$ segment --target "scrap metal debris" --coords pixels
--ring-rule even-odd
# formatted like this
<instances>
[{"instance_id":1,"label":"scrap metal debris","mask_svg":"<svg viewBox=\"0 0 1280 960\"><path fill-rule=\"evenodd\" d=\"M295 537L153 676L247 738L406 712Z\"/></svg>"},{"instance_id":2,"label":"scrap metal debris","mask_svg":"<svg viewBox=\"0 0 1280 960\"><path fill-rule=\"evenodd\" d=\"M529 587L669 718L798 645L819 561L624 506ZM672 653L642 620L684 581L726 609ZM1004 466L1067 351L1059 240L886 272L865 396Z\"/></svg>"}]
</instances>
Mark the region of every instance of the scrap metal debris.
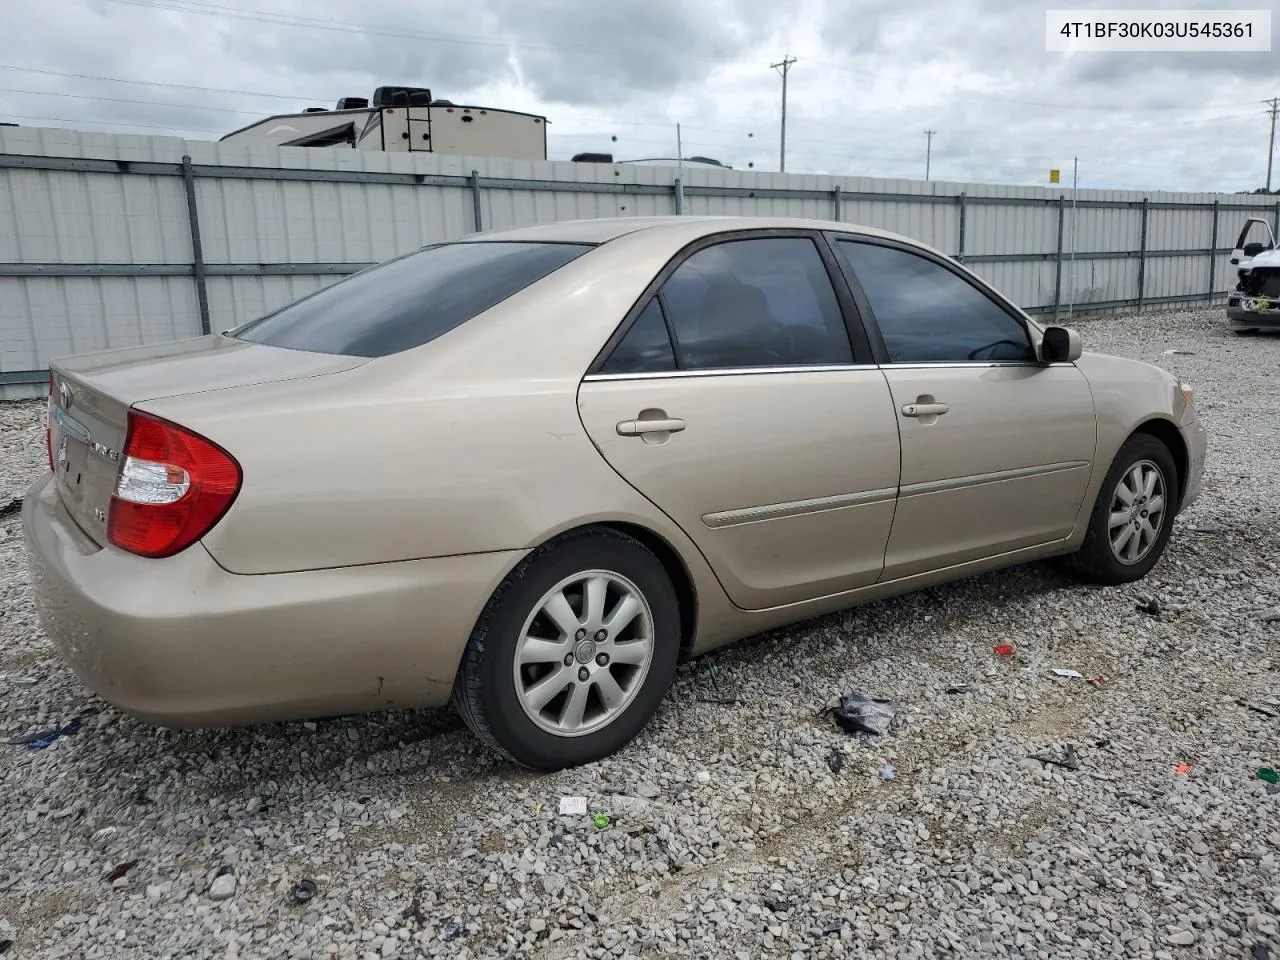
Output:
<instances>
[{"instance_id":1,"label":"scrap metal debris","mask_svg":"<svg viewBox=\"0 0 1280 960\"><path fill-rule=\"evenodd\" d=\"M1072 771L1079 769L1079 757L1073 745L1069 744L1063 748L1061 757L1055 757L1045 754L1030 755L1030 759L1038 760L1044 763L1059 766Z\"/></svg>"},{"instance_id":2,"label":"scrap metal debris","mask_svg":"<svg viewBox=\"0 0 1280 960\"><path fill-rule=\"evenodd\" d=\"M1236 700L1236 703L1246 709L1272 719L1276 718L1280 715L1272 711L1248 702L1242 698Z\"/></svg>"},{"instance_id":3,"label":"scrap metal debris","mask_svg":"<svg viewBox=\"0 0 1280 960\"><path fill-rule=\"evenodd\" d=\"M5 520L20 513L23 502L23 497L16 497L0 503L0 520Z\"/></svg>"},{"instance_id":4,"label":"scrap metal debris","mask_svg":"<svg viewBox=\"0 0 1280 960\"><path fill-rule=\"evenodd\" d=\"M718 672L715 663L709 663L704 676L709 680L714 696L700 696L695 698L697 702L725 705L730 705L742 703L742 699L737 696L728 697L722 694L718 681Z\"/></svg>"},{"instance_id":5,"label":"scrap metal debris","mask_svg":"<svg viewBox=\"0 0 1280 960\"><path fill-rule=\"evenodd\" d=\"M132 860L117 865L109 872L105 875L104 880L107 882L112 883L126 876L132 869L138 865L138 860Z\"/></svg>"}]
</instances>

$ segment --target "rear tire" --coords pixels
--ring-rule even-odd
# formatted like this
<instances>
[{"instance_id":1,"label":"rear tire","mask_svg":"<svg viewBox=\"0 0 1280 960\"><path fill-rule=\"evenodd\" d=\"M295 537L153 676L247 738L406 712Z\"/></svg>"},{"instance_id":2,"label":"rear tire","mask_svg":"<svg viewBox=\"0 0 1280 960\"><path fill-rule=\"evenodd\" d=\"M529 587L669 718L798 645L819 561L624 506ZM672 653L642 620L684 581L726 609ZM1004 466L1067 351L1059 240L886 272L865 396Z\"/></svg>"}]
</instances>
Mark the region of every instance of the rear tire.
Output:
<instances>
[{"instance_id":1,"label":"rear tire","mask_svg":"<svg viewBox=\"0 0 1280 960\"><path fill-rule=\"evenodd\" d=\"M537 549L514 569L487 604L469 640L453 688L453 703L470 729L484 743L522 766L551 771L596 761L615 753L639 734L656 711L674 677L680 646L680 620L677 595L660 561L637 540L609 528L590 528L565 535Z\"/></svg>"},{"instance_id":2,"label":"rear tire","mask_svg":"<svg viewBox=\"0 0 1280 960\"><path fill-rule=\"evenodd\" d=\"M1180 495L1176 466L1172 455L1164 443L1149 434L1139 433L1129 438L1118 453L1099 491L1084 540L1077 553L1067 558L1066 566L1079 580L1102 585L1116 585L1133 582L1146 576L1163 554L1170 536Z\"/></svg>"},{"instance_id":3,"label":"rear tire","mask_svg":"<svg viewBox=\"0 0 1280 960\"><path fill-rule=\"evenodd\" d=\"M1233 332L1241 336L1253 336L1259 333L1259 328L1234 328Z\"/></svg>"}]
</instances>

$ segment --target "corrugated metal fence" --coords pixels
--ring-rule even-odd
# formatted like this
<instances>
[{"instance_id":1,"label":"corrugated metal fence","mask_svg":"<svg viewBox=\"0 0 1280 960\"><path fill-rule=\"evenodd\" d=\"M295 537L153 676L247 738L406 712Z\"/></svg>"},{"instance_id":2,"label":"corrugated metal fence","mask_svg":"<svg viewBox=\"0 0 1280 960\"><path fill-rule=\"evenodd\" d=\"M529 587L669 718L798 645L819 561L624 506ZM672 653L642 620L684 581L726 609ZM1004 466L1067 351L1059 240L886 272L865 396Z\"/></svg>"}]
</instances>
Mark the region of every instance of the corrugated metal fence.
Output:
<instances>
[{"instance_id":1,"label":"corrugated metal fence","mask_svg":"<svg viewBox=\"0 0 1280 960\"><path fill-rule=\"evenodd\" d=\"M1035 188L731 171L607 165L237 146L164 137L116 136L57 130L0 128L0 398L39 394L49 359L65 354L186 337L234 326L356 270L428 243L487 229L566 219L673 214L798 216L856 222L905 234L954 255L1034 313L1205 302L1223 294L1232 281L1226 254L1246 216L1264 216L1280 224L1280 203L1235 196L1081 190L1073 202L1067 193Z\"/></svg>"}]
</instances>

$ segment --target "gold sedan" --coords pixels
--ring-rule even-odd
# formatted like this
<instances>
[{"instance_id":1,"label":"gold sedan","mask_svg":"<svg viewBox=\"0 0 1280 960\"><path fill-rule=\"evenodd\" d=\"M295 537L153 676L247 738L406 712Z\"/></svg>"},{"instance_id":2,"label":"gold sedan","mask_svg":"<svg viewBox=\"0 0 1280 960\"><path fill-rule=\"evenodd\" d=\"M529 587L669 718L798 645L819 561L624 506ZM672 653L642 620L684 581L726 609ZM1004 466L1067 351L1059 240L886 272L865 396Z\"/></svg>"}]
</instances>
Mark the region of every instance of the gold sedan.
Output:
<instances>
[{"instance_id":1,"label":"gold sedan","mask_svg":"<svg viewBox=\"0 0 1280 960\"><path fill-rule=\"evenodd\" d=\"M228 332L172 343L76 356L50 365L49 469L25 499L24 524L41 616L49 637L79 676L111 703L150 722L173 726L220 726L453 702L476 735L519 763L549 770L609 756L641 731L665 694L679 661L765 629L982 571L1057 555L1084 579L1110 585L1141 579L1164 552L1176 515L1199 494L1206 442L1187 387L1156 366L1083 351L1073 330L1041 325L951 258L905 238L841 223L787 219L668 217L567 222L471 236L399 256Z\"/></svg>"}]
</instances>

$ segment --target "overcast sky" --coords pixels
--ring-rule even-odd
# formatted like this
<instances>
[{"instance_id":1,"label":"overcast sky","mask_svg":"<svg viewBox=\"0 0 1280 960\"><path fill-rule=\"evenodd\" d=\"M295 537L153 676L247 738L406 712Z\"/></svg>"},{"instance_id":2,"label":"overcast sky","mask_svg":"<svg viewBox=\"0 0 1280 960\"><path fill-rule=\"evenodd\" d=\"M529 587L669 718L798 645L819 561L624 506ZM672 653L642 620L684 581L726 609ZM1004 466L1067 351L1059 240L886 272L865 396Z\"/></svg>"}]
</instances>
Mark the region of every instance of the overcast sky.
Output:
<instances>
[{"instance_id":1,"label":"overcast sky","mask_svg":"<svg viewBox=\"0 0 1280 960\"><path fill-rule=\"evenodd\" d=\"M932 179L1045 186L1049 167L1059 167L1069 185L1073 157L1079 156L1081 187L1232 191L1258 188L1265 180L1269 120L1262 99L1280 95L1280 52L1239 54L1046 53L1044 11L1048 8L1134 8L1139 3L1025 0L378 0L359 4L306 0L3 0L6 41L0 57L0 119L22 124L212 139L270 114L333 104L341 96L368 96L380 84L426 85L439 98L546 114L552 160L595 149L624 159L675 155L675 123L682 124L685 155L706 154L741 169L778 170L780 77L769 65L790 54L787 171L924 179L926 129L933 129ZM1279 22L1280 0L1165 2L1166 7L1270 9Z\"/></svg>"}]
</instances>

